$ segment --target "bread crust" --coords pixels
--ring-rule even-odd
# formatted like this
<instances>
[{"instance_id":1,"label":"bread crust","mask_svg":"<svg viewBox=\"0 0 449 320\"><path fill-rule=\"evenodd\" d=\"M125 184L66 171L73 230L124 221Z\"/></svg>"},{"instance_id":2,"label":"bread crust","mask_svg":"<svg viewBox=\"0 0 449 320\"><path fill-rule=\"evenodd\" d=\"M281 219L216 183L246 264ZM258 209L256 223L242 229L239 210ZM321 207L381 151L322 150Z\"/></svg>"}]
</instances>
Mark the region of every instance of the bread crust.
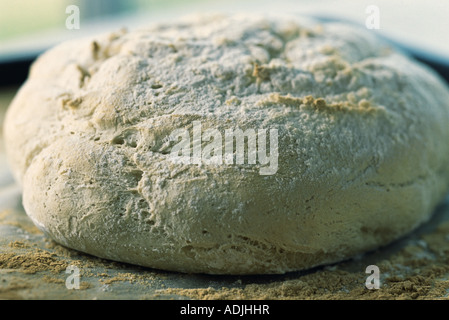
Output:
<instances>
[{"instance_id":1,"label":"bread crust","mask_svg":"<svg viewBox=\"0 0 449 320\"><path fill-rule=\"evenodd\" d=\"M9 108L5 123L5 142L12 170L23 191L23 204L28 215L45 234L64 245L99 257L166 270L214 274L262 274L295 271L342 260L387 244L409 232L428 219L448 190L449 172L449 89L432 71L382 44L368 32L337 24L322 25L302 18L235 15L204 17L129 32L123 31L64 43L43 54L33 65L29 77ZM261 164L198 165L173 163L170 159L168 138L175 128L191 129L193 121L200 121L204 130L250 129L275 128L278 132L278 169L274 175L260 175Z\"/></svg>"}]
</instances>

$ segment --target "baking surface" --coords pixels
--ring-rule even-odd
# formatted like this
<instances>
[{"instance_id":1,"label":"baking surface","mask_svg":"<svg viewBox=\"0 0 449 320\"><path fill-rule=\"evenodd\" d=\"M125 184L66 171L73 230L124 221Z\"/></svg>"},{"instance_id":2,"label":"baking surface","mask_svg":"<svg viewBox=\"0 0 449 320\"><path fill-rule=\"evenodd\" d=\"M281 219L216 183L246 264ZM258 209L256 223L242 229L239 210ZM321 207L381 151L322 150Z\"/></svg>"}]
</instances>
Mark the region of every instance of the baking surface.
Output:
<instances>
[{"instance_id":1,"label":"baking surface","mask_svg":"<svg viewBox=\"0 0 449 320\"><path fill-rule=\"evenodd\" d=\"M8 169L2 142L0 148L0 299L188 299L234 299L379 299L449 299L449 197L436 210L430 221L408 236L389 246L344 262L307 271L269 276L218 276L183 274L167 272L103 260L62 247L44 236L34 225L23 210L20 189L14 182ZM376 265L379 269L380 289L368 289L365 284L371 274L365 272L368 265ZM5 111L17 89L11 88L0 90L0 124L3 119ZM74 270L79 270L79 288L68 289L73 285Z\"/></svg>"}]
</instances>

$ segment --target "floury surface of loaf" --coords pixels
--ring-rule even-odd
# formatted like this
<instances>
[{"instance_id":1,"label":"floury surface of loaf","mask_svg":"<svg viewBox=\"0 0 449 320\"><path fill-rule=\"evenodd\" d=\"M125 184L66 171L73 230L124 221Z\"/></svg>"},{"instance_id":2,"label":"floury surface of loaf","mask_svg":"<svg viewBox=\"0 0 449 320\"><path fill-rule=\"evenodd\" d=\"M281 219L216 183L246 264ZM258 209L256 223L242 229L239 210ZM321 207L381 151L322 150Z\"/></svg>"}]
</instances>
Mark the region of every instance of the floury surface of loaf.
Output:
<instances>
[{"instance_id":1,"label":"floury surface of loaf","mask_svg":"<svg viewBox=\"0 0 449 320\"><path fill-rule=\"evenodd\" d=\"M447 192L449 179L449 90L437 76L428 69L385 47L368 32L337 24L319 24L302 18L236 15L199 17L163 24L132 32L122 31L61 44L42 55L33 65L29 77L10 106L5 124L6 147L13 172L23 191L23 202L26 212L42 231L61 244L99 257L166 270L215 274L253 274L284 273L342 260L389 243L406 234L428 219L434 208ZM168 138L174 129L191 128L194 121L200 122L203 130L250 129L274 128L278 130L278 169L273 175L260 175L260 163L227 164L218 165L175 163L169 159L173 142ZM210 142L201 141L203 148Z\"/></svg>"}]
</instances>

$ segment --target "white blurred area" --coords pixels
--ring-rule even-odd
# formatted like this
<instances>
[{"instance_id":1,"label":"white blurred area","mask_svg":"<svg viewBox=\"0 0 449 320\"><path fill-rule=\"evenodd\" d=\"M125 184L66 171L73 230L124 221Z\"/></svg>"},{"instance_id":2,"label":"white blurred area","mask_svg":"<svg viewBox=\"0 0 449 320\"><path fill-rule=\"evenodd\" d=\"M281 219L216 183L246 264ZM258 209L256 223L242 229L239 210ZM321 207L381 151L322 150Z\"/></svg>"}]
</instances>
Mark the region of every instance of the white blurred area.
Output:
<instances>
[{"instance_id":1,"label":"white blurred area","mask_svg":"<svg viewBox=\"0 0 449 320\"><path fill-rule=\"evenodd\" d=\"M117 30L123 27L130 29L136 28L160 21L174 20L180 16L203 12L216 12L233 13L237 12L274 13L284 13L306 15L324 18L329 18L348 21L363 26L368 16L366 8L373 5L379 8L379 16L380 28L373 31L407 46L437 55L449 60L449 0L434 0L430 1L420 0L277 0L273 1L257 0L197 0L169 1L165 2L156 0L140 1L142 5L135 10L120 12L127 0L107 0L108 6L98 6L99 0L78 0L68 1L56 0L54 9L56 14L61 14L60 23L49 29L41 30L34 30L27 33L5 39L0 39L0 60L11 57L38 53L64 40L109 31ZM65 19L67 15L64 8L71 4L80 4L81 13L80 30L68 30L65 26ZM0 20L8 15L8 6L0 6ZM34 5L38 5L39 1L33 0ZM17 0L10 3L16 3L25 0ZM32 6L25 10L34 10ZM8 27L0 23L1 28Z\"/></svg>"}]
</instances>

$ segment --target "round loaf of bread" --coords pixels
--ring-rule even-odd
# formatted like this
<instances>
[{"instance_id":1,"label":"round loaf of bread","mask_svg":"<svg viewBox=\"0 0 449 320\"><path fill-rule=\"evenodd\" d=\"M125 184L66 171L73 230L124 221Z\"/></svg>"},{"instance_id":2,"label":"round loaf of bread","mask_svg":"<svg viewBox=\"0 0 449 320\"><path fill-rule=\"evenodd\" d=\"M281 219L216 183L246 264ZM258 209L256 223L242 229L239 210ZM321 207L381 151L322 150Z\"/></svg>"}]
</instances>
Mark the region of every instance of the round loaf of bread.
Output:
<instances>
[{"instance_id":1,"label":"round loaf of bread","mask_svg":"<svg viewBox=\"0 0 449 320\"><path fill-rule=\"evenodd\" d=\"M12 170L23 191L23 206L33 221L48 237L65 246L103 258L160 269L192 273L223 274L272 274L305 269L342 260L387 244L408 233L427 220L449 188L449 89L432 71L384 45L369 32L338 24L321 24L298 17L266 17L246 15L211 16L155 25L142 30L124 31L62 43L40 56L31 68L29 76L10 106L5 123L5 142Z\"/></svg>"}]
</instances>

